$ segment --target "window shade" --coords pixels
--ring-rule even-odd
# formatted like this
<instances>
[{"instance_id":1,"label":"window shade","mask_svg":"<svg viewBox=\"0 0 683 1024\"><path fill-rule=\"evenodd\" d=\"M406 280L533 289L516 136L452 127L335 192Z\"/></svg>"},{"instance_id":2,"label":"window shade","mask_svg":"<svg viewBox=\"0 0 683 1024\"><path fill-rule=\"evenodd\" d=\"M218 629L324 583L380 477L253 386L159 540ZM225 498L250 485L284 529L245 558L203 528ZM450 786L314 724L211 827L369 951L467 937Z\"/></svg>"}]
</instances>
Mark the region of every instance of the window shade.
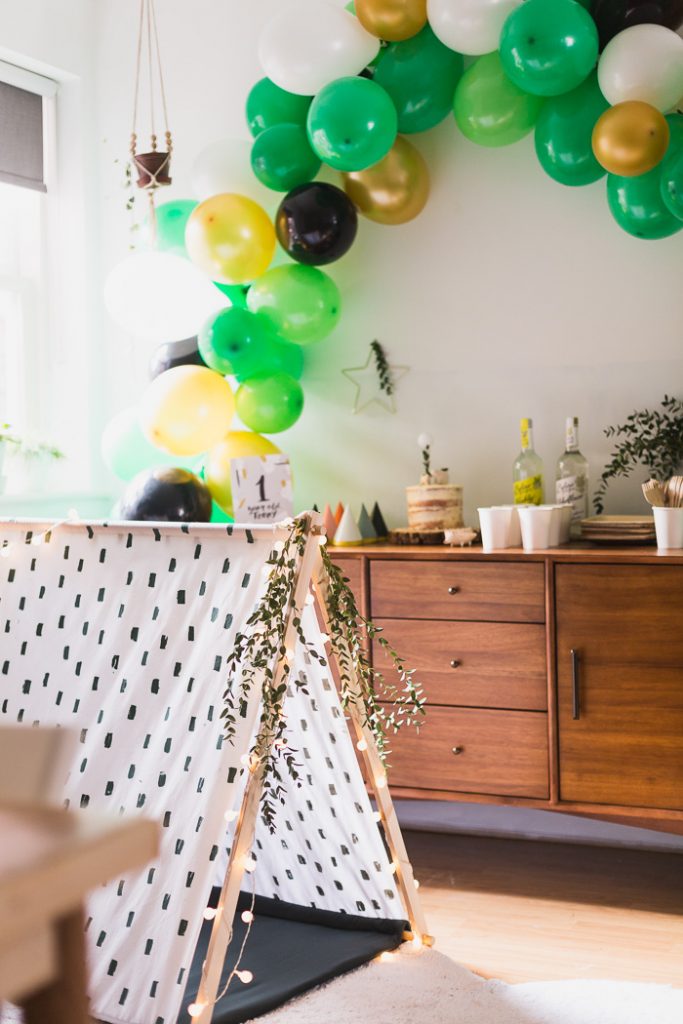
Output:
<instances>
[{"instance_id":1,"label":"window shade","mask_svg":"<svg viewBox=\"0 0 683 1024\"><path fill-rule=\"evenodd\" d=\"M0 181L36 190L45 191L43 149L43 97L34 93L0 81Z\"/></svg>"}]
</instances>

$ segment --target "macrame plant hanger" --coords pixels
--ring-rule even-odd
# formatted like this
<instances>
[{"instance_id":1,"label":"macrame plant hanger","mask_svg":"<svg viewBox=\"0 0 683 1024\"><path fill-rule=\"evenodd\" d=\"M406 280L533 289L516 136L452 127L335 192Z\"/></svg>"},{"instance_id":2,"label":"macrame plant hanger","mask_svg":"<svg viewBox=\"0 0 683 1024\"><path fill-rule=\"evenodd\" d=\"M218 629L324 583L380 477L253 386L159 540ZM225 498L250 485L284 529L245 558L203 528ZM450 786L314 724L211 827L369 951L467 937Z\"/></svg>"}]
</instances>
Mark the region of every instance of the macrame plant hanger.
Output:
<instances>
[{"instance_id":1,"label":"macrame plant hanger","mask_svg":"<svg viewBox=\"0 0 683 1024\"><path fill-rule=\"evenodd\" d=\"M132 128L130 143L130 157L138 175L136 185L148 194L150 206L150 223L153 239L156 235L155 191L160 187L171 184L170 161L173 147L171 132L169 128L167 106L156 19L155 0L140 0ZM148 75L149 95L151 152L137 153L138 142L137 127L141 88L142 66L145 59L145 49ZM159 152L157 145L155 106L155 77L157 78L165 128L165 150Z\"/></svg>"}]
</instances>

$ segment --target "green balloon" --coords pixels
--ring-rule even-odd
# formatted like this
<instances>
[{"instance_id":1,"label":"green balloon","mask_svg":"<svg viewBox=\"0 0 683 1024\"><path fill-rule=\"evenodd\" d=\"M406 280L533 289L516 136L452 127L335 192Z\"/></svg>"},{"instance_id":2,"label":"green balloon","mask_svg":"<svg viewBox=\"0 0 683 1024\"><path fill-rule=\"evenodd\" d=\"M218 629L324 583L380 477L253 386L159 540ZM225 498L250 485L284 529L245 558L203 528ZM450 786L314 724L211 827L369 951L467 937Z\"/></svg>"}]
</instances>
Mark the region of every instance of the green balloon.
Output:
<instances>
[{"instance_id":1,"label":"green balloon","mask_svg":"<svg viewBox=\"0 0 683 1024\"><path fill-rule=\"evenodd\" d=\"M278 334L289 341L299 345L307 345L321 340L331 332L339 319L341 308L341 297L337 286L329 276L315 267L297 264L271 268L251 286L247 297L248 309L267 318Z\"/></svg>"},{"instance_id":2,"label":"green balloon","mask_svg":"<svg viewBox=\"0 0 683 1024\"><path fill-rule=\"evenodd\" d=\"M457 123L464 135L473 142L483 146L496 147L512 144L520 140L532 130L539 116L543 103L540 98L525 93L510 81L504 72L499 54L495 51L476 60L464 74L455 90L454 111Z\"/></svg>"},{"instance_id":3,"label":"green balloon","mask_svg":"<svg viewBox=\"0 0 683 1024\"><path fill-rule=\"evenodd\" d=\"M246 308L246 299L249 287L248 285L229 285L214 281L214 285L225 295L230 299L231 305Z\"/></svg>"},{"instance_id":4,"label":"green balloon","mask_svg":"<svg viewBox=\"0 0 683 1024\"><path fill-rule=\"evenodd\" d=\"M104 463L113 474L123 481L129 481L141 471L157 467L166 466L178 467L194 471L198 463L198 456L187 457L172 455L155 447L147 438L140 427L137 409L129 408L118 413L107 424L103 432L101 443L101 450Z\"/></svg>"},{"instance_id":5,"label":"green balloon","mask_svg":"<svg viewBox=\"0 0 683 1024\"><path fill-rule=\"evenodd\" d=\"M598 180L606 174L605 170L595 158L592 146L592 134L596 122L609 106L600 89L597 79L597 73L593 72L578 88L560 96L547 100L540 114L535 131L535 145L537 155L542 167L551 178L567 186L583 186Z\"/></svg>"},{"instance_id":6,"label":"green balloon","mask_svg":"<svg viewBox=\"0 0 683 1024\"><path fill-rule=\"evenodd\" d=\"M187 255L185 245L185 227L191 214L198 204L196 200L177 200L164 203L156 208L156 240L155 245L158 250L175 253L183 256ZM151 240L153 236L151 228L148 223L146 228Z\"/></svg>"},{"instance_id":7,"label":"green balloon","mask_svg":"<svg viewBox=\"0 0 683 1024\"><path fill-rule=\"evenodd\" d=\"M655 240L670 236L683 229L683 222L673 215L664 203L661 192L661 168L657 167L644 175L633 177L607 176L607 197L610 210L614 218L622 229L636 237L649 240Z\"/></svg>"},{"instance_id":8,"label":"green balloon","mask_svg":"<svg viewBox=\"0 0 683 1024\"><path fill-rule=\"evenodd\" d=\"M260 374L249 378L242 383L236 394L236 410L240 418L249 429L259 433L278 433L291 427L299 418L303 409L304 399L303 391L299 383L293 378L282 372L271 376Z\"/></svg>"},{"instance_id":9,"label":"green balloon","mask_svg":"<svg viewBox=\"0 0 683 1024\"><path fill-rule=\"evenodd\" d=\"M253 87L248 96L246 106L246 116L250 133L255 137L264 131L279 124L288 123L305 126L306 120L312 97L298 95L285 91L267 78L262 78Z\"/></svg>"},{"instance_id":10,"label":"green balloon","mask_svg":"<svg viewBox=\"0 0 683 1024\"><path fill-rule=\"evenodd\" d=\"M403 133L421 132L432 128L443 120L450 112L456 86L463 73L464 64L463 57L451 50L438 40L429 26L425 26L417 35L405 41L392 43L383 50L372 80L385 89L393 102L398 116L398 132Z\"/></svg>"},{"instance_id":11,"label":"green balloon","mask_svg":"<svg viewBox=\"0 0 683 1024\"><path fill-rule=\"evenodd\" d=\"M590 14L575 0L528 0L520 6L515 8L505 22L500 39L500 54L504 69L512 82L525 91L540 96L556 96L575 89L596 66L599 50L598 30Z\"/></svg>"},{"instance_id":12,"label":"green balloon","mask_svg":"<svg viewBox=\"0 0 683 1024\"><path fill-rule=\"evenodd\" d=\"M300 348L279 338L268 319L241 307L229 307L211 317L203 326L198 337L199 350L206 365L222 374L234 375L240 380L258 373L285 372L297 378L301 376L303 368L303 354Z\"/></svg>"},{"instance_id":13,"label":"green balloon","mask_svg":"<svg viewBox=\"0 0 683 1024\"><path fill-rule=\"evenodd\" d=\"M215 501L212 501L212 509L210 521L212 523L224 523L229 524L234 522L234 519L227 514Z\"/></svg>"},{"instance_id":14,"label":"green balloon","mask_svg":"<svg viewBox=\"0 0 683 1024\"><path fill-rule=\"evenodd\" d=\"M294 124L281 124L265 130L257 136L253 144L251 156L251 165L255 175L264 186L277 191L288 192L298 186L312 181L320 170L321 161L311 148L305 128Z\"/></svg>"},{"instance_id":15,"label":"green balloon","mask_svg":"<svg viewBox=\"0 0 683 1024\"><path fill-rule=\"evenodd\" d=\"M397 132L397 112L391 99L385 90L375 82L363 77L348 77L335 80L324 87L313 100L309 111L307 125L310 143L321 160L339 171L359 171L378 163L389 151L395 140Z\"/></svg>"},{"instance_id":16,"label":"green balloon","mask_svg":"<svg viewBox=\"0 0 683 1024\"><path fill-rule=\"evenodd\" d=\"M670 140L667 152L659 168L660 172L660 186L663 202L670 213L678 219L683 219L683 115L677 113L666 116L670 131Z\"/></svg>"}]
</instances>

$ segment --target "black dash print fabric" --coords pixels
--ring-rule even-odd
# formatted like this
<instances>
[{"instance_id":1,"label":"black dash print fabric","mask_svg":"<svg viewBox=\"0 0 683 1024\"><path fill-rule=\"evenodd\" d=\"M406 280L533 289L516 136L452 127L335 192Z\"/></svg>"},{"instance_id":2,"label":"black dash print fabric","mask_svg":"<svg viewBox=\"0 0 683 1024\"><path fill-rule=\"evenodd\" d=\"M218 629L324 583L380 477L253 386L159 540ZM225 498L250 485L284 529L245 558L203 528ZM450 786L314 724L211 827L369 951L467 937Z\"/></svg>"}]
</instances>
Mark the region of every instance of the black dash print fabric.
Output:
<instances>
[{"instance_id":1,"label":"black dash print fabric","mask_svg":"<svg viewBox=\"0 0 683 1024\"><path fill-rule=\"evenodd\" d=\"M220 714L226 682L225 660L266 585L265 563L279 534L270 529L241 529L222 526L83 524L61 526L44 536L46 524L0 523L0 723L69 727L78 735L77 752L64 788L66 805L80 811L151 817L162 825L162 856L143 870L112 881L90 897L87 919L93 1016L116 1024L175 1024L206 902L225 848L225 813L238 807L244 783L242 758L249 749L258 720L259 700L255 693L233 746L223 742ZM373 916L401 917L394 881L328 671L307 663L298 651L294 671L306 677L308 694L290 692L287 701L288 725L303 766L301 788L291 786L275 837L259 829L254 851L258 892L298 902ZM307 613L307 630L317 631L315 616Z\"/></svg>"}]
</instances>

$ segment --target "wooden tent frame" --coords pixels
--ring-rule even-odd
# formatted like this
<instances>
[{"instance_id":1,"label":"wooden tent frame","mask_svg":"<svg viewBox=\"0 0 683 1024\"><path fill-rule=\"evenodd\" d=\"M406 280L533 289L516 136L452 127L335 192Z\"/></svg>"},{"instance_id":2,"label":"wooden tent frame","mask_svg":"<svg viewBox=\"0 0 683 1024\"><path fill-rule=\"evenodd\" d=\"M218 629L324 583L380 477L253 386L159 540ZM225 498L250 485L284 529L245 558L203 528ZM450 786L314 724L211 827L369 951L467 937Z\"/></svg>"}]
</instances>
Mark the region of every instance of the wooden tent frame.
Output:
<instances>
[{"instance_id":1,"label":"wooden tent frame","mask_svg":"<svg viewBox=\"0 0 683 1024\"><path fill-rule=\"evenodd\" d=\"M244 875L254 840L263 786L263 758L269 754L273 736L254 770L250 770L238 815L233 843L217 908L195 1005L198 1011L192 1016L196 1024L210 1024L228 949L232 936L232 924ZM411 931L403 934L406 939L416 939L425 945L432 945L404 841L387 784L387 777L374 736L356 702L351 702L347 708L349 724L356 736L356 745L361 753L371 792L375 799L403 905ZM313 588L318 618L329 633L330 623L327 608L328 578L320 551L326 540L322 518L318 512L306 513L306 543L295 580L293 596L287 616L284 645L293 649L298 639L293 619L300 618L309 592ZM280 659L274 673L273 687L280 685L284 678L284 662ZM357 694L361 695L360 679L353 680ZM337 664L332 655L327 662Z\"/></svg>"}]
</instances>

